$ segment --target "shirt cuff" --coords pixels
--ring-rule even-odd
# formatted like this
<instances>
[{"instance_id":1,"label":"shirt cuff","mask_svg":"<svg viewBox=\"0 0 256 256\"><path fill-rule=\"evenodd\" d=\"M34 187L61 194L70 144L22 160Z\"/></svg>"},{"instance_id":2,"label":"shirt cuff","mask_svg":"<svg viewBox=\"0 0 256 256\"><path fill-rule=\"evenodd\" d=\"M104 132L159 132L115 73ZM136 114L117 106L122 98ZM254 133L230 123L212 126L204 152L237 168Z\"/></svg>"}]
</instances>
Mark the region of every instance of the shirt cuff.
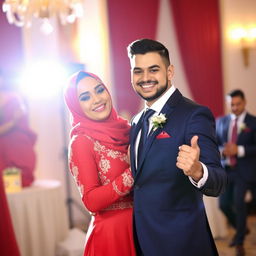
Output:
<instances>
[{"instance_id":1,"label":"shirt cuff","mask_svg":"<svg viewBox=\"0 0 256 256\"><path fill-rule=\"evenodd\" d=\"M245 150L244 146L238 145L238 151L237 156L240 157L244 157L245 155Z\"/></svg>"},{"instance_id":2,"label":"shirt cuff","mask_svg":"<svg viewBox=\"0 0 256 256\"><path fill-rule=\"evenodd\" d=\"M194 181L190 176L189 178L190 182L195 186L198 188L201 188L206 182L208 178L208 170L206 166L206 165L201 162L200 163L202 164L203 170L203 176L198 182Z\"/></svg>"}]
</instances>

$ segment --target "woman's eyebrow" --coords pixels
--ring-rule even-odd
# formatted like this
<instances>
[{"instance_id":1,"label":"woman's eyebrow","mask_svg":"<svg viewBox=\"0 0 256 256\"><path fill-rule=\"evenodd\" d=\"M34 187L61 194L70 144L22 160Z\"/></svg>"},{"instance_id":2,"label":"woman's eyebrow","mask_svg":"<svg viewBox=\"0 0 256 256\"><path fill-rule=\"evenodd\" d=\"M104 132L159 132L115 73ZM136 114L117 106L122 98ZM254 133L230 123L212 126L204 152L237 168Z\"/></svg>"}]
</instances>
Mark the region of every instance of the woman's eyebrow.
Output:
<instances>
[{"instance_id":1,"label":"woman's eyebrow","mask_svg":"<svg viewBox=\"0 0 256 256\"><path fill-rule=\"evenodd\" d=\"M99 87L104 86L101 82L100 84L99 84L96 86L95 86L94 90L97 90Z\"/></svg>"}]
</instances>

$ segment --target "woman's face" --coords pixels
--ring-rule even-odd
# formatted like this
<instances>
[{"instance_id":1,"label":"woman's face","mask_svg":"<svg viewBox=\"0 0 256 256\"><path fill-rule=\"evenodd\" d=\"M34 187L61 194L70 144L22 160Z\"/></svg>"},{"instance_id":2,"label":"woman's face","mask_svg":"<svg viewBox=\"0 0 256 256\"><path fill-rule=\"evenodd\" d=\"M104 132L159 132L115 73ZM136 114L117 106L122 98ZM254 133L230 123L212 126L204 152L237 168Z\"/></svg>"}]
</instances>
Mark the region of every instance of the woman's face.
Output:
<instances>
[{"instance_id":1,"label":"woman's face","mask_svg":"<svg viewBox=\"0 0 256 256\"><path fill-rule=\"evenodd\" d=\"M100 121L106 119L110 114L112 107L112 103L111 98L107 90L103 84L99 81L91 77L86 77L79 81L79 82L77 86L77 94L80 106L83 112L88 118L93 120Z\"/></svg>"}]
</instances>

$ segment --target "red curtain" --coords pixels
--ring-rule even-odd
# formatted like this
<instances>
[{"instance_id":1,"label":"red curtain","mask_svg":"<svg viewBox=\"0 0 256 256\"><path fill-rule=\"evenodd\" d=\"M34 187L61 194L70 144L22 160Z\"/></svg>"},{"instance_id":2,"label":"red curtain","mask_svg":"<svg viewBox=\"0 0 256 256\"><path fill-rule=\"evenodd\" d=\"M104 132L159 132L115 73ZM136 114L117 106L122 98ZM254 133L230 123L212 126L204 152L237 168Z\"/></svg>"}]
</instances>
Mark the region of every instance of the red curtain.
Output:
<instances>
[{"instance_id":1,"label":"red curtain","mask_svg":"<svg viewBox=\"0 0 256 256\"><path fill-rule=\"evenodd\" d=\"M109 28L110 32L110 39L114 84L118 112L127 111L133 115L138 111L140 101L140 97L135 94L131 85L130 69L130 65L127 53L127 45L136 39L147 38L155 39L159 6L159 0L150 1L146 0L132 0L128 1L124 0L109 0L108 3Z\"/></svg>"},{"instance_id":2,"label":"red curtain","mask_svg":"<svg viewBox=\"0 0 256 256\"><path fill-rule=\"evenodd\" d=\"M174 21L177 37L185 72L194 100L199 103L210 107L215 116L223 114L223 92L222 77L221 54L221 34L220 25L219 2L218 0L198 0L194 1L188 0L169 0L172 7Z\"/></svg>"}]
</instances>

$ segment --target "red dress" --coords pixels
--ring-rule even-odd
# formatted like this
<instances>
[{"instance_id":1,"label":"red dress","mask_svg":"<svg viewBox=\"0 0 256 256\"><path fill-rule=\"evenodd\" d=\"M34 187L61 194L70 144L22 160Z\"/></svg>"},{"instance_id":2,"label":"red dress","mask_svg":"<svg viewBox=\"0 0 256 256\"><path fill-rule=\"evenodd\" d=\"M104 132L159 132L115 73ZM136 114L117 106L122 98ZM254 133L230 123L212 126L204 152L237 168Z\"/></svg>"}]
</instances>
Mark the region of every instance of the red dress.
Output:
<instances>
[{"instance_id":1,"label":"red dress","mask_svg":"<svg viewBox=\"0 0 256 256\"><path fill-rule=\"evenodd\" d=\"M133 208L130 192L133 184L133 180L129 166L127 162L127 154L110 149L88 136L84 135L78 135L73 137L70 146L70 153L69 157L70 169L77 183L83 201L86 207L93 215L87 234L86 239L85 256L131 256L136 255L134 246L132 224L132 212Z\"/></svg>"},{"instance_id":2,"label":"red dress","mask_svg":"<svg viewBox=\"0 0 256 256\"><path fill-rule=\"evenodd\" d=\"M0 229L0 252L1 256L18 256L20 255L17 243L16 242L15 234L13 228L9 210L5 193L4 188L2 177L0 177Z\"/></svg>"}]
</instances>

